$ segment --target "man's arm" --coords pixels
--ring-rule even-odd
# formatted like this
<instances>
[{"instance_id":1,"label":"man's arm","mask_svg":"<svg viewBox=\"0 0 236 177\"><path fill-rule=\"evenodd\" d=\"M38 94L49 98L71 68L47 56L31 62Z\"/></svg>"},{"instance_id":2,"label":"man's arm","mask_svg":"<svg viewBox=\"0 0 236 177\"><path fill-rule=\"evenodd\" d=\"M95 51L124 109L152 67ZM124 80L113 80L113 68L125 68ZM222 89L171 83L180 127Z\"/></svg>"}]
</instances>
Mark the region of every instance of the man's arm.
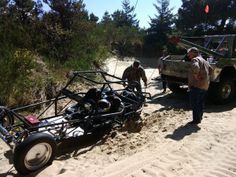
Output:
<instances>
[{"instance_id":1,"label":"man's arm","mask_svg":"<svg viewBox=\"0 0 236 177\"><path fill-rule=\"evenodd\" d=\"M209 75L212 75L213 73L213 69L209 63Z\"/></svg>"},{"instance_id":2,"label":"man's arm","mask_svg":"<svg viewBox=\"0 0 236 177\"><path fill-rule=\"evenodd\" d=\"M193 59L191 67L191 71L193 76L195 80L199 80L200 67L199 62L197 59Z\"/></svg>"},{"instance_id":3,"label":"man's arm","mask_svg":"<svg viewBox=\"0 0 236 177\"><path fill-rule=\"evenodd\" d=\"M145 71L142 67L141 72L141 77L144 83L145 87L147 87L147 78L145 72Z\"/></svg>"},{"instance_id":4,"label":"man's arm","mask_svg":"<svg viewBox=\"0 0 236 177\"><path fill-rule=\"evenodd\" d=\"M122 80L126 80L128 76L128 68L126 68L123 73L122 78Z\"/></svg>"},{"instance_id":5,"label":"man's arm","mask_svg":"<svg viewBox=\"0 0 236 177\"><path fill-rule=\"evenodd\" d=\"M126 68L123 73L122 78L122 80L127 80L128 76L128 72L129 74L128 70L130 69ZM125 87L126 86L126 82L123 82L123 86Z\"/></svg>"}]
</instances>

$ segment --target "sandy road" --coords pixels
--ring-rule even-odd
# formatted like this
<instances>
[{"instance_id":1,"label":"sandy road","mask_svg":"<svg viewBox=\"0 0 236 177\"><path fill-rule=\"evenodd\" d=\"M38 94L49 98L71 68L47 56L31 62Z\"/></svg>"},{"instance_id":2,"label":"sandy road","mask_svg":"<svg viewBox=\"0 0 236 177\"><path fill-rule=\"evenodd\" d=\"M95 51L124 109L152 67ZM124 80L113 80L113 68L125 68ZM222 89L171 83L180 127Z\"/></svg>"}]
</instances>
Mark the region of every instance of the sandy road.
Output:
<instances>
[{"instance_id":1,"label":"sandy road","mask_svg":"<svg viewBox=\"0 0 236 177\"><path fill-rule=\"evenodd\" d=\"M189 177L236 177L236 103L232 103L224 106L218 106L208 103L205 111L203 120L201 124L196 126L187 124L191 119L191 113L188 107L188 99L187 95L176 96L169 91L163 95L160 89L160 84L150 79L158 75L158 73L155 68L155 60L142 60L141 62L145 68L149 82L148 88L145 90L152 94L152 98L144 109L142 115L144 122L144 126L140 132L131 132L125 129L109 134L95 141L83 144L78 140L73 140L60 148L61 152L51 166L40 171L30 175L41 177L54 176L97 177L176 177L180 176ZM0 177L11 176L19 176L12 165L12 154L4 143L0 140ZM119 61L112 59L107 63L111 73L120 76L125 67L133 62L129 60Z\"/></svg>"}]
</instances>

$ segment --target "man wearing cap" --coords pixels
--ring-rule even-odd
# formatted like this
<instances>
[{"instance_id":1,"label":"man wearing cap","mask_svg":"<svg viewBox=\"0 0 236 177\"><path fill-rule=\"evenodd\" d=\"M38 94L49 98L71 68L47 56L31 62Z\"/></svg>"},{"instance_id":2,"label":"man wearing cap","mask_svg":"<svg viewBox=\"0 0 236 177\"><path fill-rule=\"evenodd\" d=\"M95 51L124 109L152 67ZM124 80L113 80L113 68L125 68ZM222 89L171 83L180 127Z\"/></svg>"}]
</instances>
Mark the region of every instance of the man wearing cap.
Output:
<instances>
[{"instance_id":1,"label":"man wearing cap","mask_svg":"<svg viewBox=\"0 0 236 177\"><path fill-rule=\"evenodd\" d=\"M146 76L145 71L141 65L140 67L140 62L135 60L132 65L126 68L123 73L122 78L123 80L127 80L129 85L130 84L138 83L138 85L136 85L136 87L137 91L141 91L141 86L140 81L141 77L144 83L145 87L147 86L147 80Z\"/></svg>"},{"instance_id":2,"label":"man wearing cap","mask_svg":"<svg viewBox=\"0 0 236 177\"><path fill-rule=\"evenodd\" d=\"M189 123L193 124L197 124L201 123L202 118L203 114L203 110L205 101L206 93L209 87L210 79L210 75L212 71L212 68L209 63L204 59L203 59L199 53L199 50L195 47L191 47L193 48L188 49L187 54L189 58L191 61L191 66L189 70L188 80L190 100L191 105L193 114L192 113L193 118L192 122Z\"/></svg>"}]
</instances>

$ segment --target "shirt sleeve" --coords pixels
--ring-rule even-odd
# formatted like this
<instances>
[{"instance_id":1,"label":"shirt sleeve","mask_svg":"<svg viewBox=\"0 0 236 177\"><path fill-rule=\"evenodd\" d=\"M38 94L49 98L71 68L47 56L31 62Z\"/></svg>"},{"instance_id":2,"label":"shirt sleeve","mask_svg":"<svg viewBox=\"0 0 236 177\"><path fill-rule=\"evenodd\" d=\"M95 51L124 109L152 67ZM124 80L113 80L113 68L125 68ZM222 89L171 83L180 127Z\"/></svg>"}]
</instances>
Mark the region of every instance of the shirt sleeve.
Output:
<instances>
[{"instance_id":1,"label":"shirt sleeve","mask_svg":"<svg viewBox=\"0 0 236 177\"><path fill-rule=\"evenodd\" d=\"M209 75L212 75L213 73L213 69L211 65L209 63Z\"/></svg>"},{"instance_id":2,"label":"shirt sleeve","mask_svg":"<svg viewBox=\"0 0 236 177\"><path fill-rule=\"evenodd\" d=\"M141 77L144 83L148 82L147 81L147 78L145 72L145 71L142 67L141 70Z\"/></svg>"},{"instance_id":3,"label":"shirt sleeve","mask_svg":"<svg viewBox=\"0 0 236 177\"><path fill-rule=\"evenodd\" d=\"M128 68L126 68L123 73L122 78L122 80L126 80L128 76Z\"/></svg>"}]
</instances>

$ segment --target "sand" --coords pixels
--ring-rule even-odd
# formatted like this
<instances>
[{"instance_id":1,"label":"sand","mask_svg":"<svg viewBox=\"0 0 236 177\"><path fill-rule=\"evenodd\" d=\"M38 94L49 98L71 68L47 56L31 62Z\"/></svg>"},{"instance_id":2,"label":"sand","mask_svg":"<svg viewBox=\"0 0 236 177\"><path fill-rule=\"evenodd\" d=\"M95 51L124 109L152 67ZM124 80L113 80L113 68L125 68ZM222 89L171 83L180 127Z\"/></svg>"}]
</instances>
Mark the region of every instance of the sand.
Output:
<instances>
[{"instance_id":1,"label":"sand","mask_svg":"<svg viewBox=\"0 0 236 177\"><path fill-rule=\"evenodd\" d=\"M158 76L158 71L155 69L157 60L143 59L142 64L146 71L149 83L146 91L152 93L152 100L148 100L147 104L142 112L143 126L139 132L125 127L120 130L115 130L103 136L96 138L81 138L68 140L59 145L60 148L57 156L52 165L27 176L48 177L56 176L60 177L152 177L236 177L236 102L225 105L215 105L209 102L207 104L202 123L198 125L191 125L187 124L191 120L191 110L189 110L188 98L187 94L179 95L175 95L167 89L167 93L162 94L161 85L159 82L150 79ZM12 161L12 153L9 147L0 139L0 177L15 177L19 176L14 168ZM106 71L121 77L122 71L133 61L130 59L119 61L112 57L107 63Z\"/></svg>"}]
</instances>

